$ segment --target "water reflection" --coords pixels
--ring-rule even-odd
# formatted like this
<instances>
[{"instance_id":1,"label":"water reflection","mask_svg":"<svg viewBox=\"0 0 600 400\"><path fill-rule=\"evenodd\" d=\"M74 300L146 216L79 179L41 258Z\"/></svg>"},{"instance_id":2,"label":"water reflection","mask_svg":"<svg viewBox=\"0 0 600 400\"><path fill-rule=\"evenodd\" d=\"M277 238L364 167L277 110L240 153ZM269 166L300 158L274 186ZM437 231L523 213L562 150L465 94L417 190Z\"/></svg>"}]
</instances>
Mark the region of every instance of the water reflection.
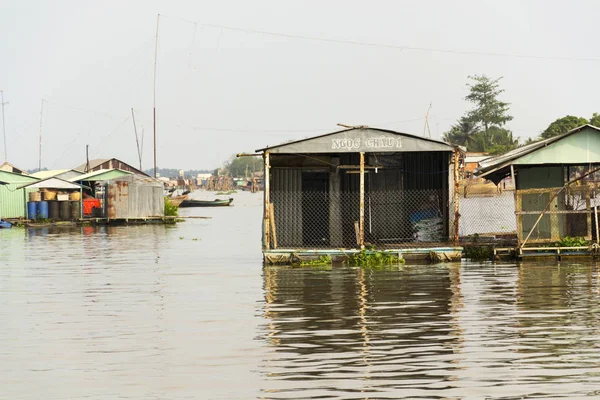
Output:
<instances>
[{"instance_id":1,"label":"water reflection","mask_svg":"<svg viewBox=\"0 0 600 400\"><path fill-rule=\"evenodd\" d=\"M270 349L262 367L265 379L263 397L273 399L296 398L461 398L486 394L491 398L546 397L565 395L589 395L600 387L600 340L598 273L594 265L535 266L453 264L440 266L408 266L395 270L380 271L344 268L325 269L265 267L264 339Z\"/></svg>"}]
</instances>

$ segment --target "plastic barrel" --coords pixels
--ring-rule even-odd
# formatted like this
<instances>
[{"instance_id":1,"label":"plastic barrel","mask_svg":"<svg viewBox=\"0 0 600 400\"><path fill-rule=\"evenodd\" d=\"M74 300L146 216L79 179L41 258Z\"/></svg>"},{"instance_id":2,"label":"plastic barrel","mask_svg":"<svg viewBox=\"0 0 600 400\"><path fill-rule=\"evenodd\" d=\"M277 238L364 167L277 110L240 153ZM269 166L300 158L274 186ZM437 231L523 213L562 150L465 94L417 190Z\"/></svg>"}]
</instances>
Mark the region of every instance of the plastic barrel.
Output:
<instances>
[{"instance_id":1,"label":"plastic barrel","mask_svg":"<svg viewBox=\"0 0 600 400\"><path fill-rule=\"evenodd\" d=\"M71 220L72 219L80 219L81 205L80 201L70 201Z\"/></svg>"},{"instance_id":2,"label":"plastic barrel","mask_svg":"<svg viewBox=\"0 0 600 400\"><path fill-rule=\"evenodd\" d=\"M49 218L49 213L48 202L46 201L40 201L38 205L38 216L45 219Z\"/></svg>"},{"instance_id":3,"label":"plastic barrel","mask_svg":"<svg viewBox=\"0 0 600 400\"><path fill-rule=\"evenodd\" d=\"M48 214L50 219L55 219L53 220L59 219L59 203L60 202L52 200L54 201L48 201L48 207L49 211Z\"/></svg>"},{"instance_id":4,"label":"plastic barrel","mask_svg":"<svg viewBox=\"0 0 600 400\"><path fill-rule=\"evenodd\" d=\"M38 202L30 201L27 204L28 219L35 219L37 216L38 206Z\"/></svg>"},{"instance_id":5,"label":"plastic barrel","mask_svg":"<svg viewBox=\"0 0 600 400\"><path fill-rule=\"evenodd\" d=\"M59 206L60 212L59 210L60 219L63 220L67 220L71 219L70 210L70 202L68 201L59 201Z\"/></svg>"}]
</instances>

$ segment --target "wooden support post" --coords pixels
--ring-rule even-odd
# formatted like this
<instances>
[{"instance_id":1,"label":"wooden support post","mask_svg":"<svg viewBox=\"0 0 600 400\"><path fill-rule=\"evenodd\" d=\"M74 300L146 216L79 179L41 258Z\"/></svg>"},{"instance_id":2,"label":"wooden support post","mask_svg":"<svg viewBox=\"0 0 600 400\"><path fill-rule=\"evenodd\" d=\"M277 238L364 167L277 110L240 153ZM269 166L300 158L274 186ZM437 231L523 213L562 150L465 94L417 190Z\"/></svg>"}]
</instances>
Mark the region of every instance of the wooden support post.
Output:
<instances>
[{"instance_id":1,"label":"wooden support post","mask_svg":"<svg viewBox=\"0 0 600 400\"><path fill-rule=\"evenodd\" d=\"M596 240L597 245L598 244L600 244L599 226L598 215L598 207L594 205L595 221Z\"/></svg>"},{"instance_id":2,"label":"wooden support post","mask_svg":"<svg viewBox=\"0 0 600 400\"><path fill-rule=\"evenodd\" d=\"M264 156L264 200L263 241L263 248L268 250L270 247L271 238L270 231L270 206L269 208L270 200L270 154L265 151Z\"/></svg>"},{"instance_id":3,"label":"wooden support post","mask_svg":"<svg viewBox=\"0 0 600 400\"><path fill-rule=\"evenodd\" d=\"M272 242L272 246L275 250L278 247L277 242L276 226L275 219L274 205L273 203L269 203L270 223L270 230Z\"/></svg>"},{"instance_id":4,"label":"wooden support post","mask_svg":"<svg viewBox=\"0 0 600 400\"><path fill-rule=\"evenodd\" d=\"M454 166L454 225L453 242L454 246L458 246L459 242L459 220L460 216L459 207L459 171L460 153L458 149L455 149L454 154L453 160Z\"/></svg>"},{"instance_id":5,"label":"wooden support post","mask_svg":"<svg viewBox=\"0 0 600 400\"><path fill-rule=\"evenodd\" d=\"M360 189L359 212L359 245L361 249L364 249L364 219L365 215L364 210L365 206L364 199L364 190L365 186L364 175L364 157L365 153L360 151Z\"/></svg>"}]
</instances>

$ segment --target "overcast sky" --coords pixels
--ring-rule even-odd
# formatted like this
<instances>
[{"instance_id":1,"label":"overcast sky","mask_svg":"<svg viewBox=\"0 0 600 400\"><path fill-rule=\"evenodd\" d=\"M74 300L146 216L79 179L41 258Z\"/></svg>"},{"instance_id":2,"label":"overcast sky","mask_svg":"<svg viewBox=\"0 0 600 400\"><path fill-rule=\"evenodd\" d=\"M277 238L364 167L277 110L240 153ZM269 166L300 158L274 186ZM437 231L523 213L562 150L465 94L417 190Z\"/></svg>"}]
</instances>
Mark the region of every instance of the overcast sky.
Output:
<instances>
[{"instance_id":1,"label":"overcast sky","mask_svg":"<svg viewBox=\"0 0 600 400\"><path fill-rule=\"evenodd\" d=\"M137 166L138 160L130 108L135 109L139 135L144 131L143 168L152 167L152 125L154 45L157 13L160 17L157 87L158 167L197 169L217 167L232 154L336 130L336 123L373 126L422 135L427 110L431 102L430 123L432 137L437 138L470 107L465 102L467 75L481 74L500 78L514 120L507 125L521 139L539 134L551 121L568 114L587 117L600 110L600 49L596 25L600 1L400 1L280 1L198 1L104 1L60 0L50 1L0 0L0 89L4 90L8 162L28 169L37 167L41 104L44 98L42 166L51 169L73 167L85 161L85 144L90 145L90 158L116 157ZM366 46L244 32L210 25L343 41L374 43L382 46Z\"/></svg>"}]
</instances>

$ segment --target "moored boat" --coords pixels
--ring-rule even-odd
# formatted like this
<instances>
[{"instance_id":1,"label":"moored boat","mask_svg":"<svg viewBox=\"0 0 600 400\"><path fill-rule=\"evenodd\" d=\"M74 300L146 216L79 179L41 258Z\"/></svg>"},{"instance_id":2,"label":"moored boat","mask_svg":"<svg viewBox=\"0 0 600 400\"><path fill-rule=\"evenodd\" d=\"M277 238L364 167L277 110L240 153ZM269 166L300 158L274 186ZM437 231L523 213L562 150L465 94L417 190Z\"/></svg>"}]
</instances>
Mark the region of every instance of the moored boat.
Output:
<instances>
[{"instance_id":1,"label":"moored boat","mask_svg":"<svg viewBox=\"0 0 600 400\"><path fill-rule=\"evenodd\" d=\"M211 201L205 200L187 199L182 202L179 206L180 208L191 207L208 207L225 206L229 206L232 202L234 198L230 198L225 200L220 199L216 199Z\"/></svg>"}]
</instances>

